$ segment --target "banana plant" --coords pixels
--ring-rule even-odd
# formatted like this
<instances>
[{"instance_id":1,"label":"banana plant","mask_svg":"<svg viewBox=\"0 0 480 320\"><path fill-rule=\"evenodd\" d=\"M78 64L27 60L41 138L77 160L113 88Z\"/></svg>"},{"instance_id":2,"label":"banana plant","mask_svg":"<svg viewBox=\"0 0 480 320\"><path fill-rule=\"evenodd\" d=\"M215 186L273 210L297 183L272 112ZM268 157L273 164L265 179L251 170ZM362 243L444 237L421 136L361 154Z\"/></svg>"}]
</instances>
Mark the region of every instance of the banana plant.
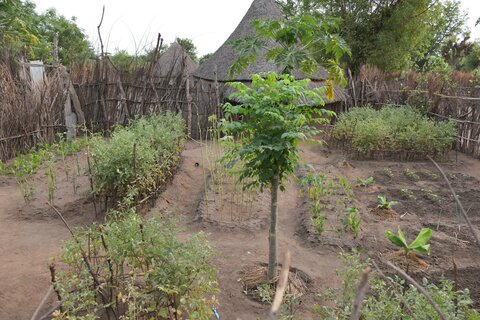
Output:
<instances>
[{"instance_id":1,"label":"banana plant","mask_svg":"<svg viewBox=\"0 0 480 320\"><path fill-rule=\"evenodd\" d=\"M390 231L386 231L386 237L395 245L403 249L406 256L411 252L425 253L430 254L430 245L428 242L432 236L432 230L429 228L422 228L414 241L408 244L405 236L400 227L398 227L397 236Z\"/></svg>"}]
</instances>

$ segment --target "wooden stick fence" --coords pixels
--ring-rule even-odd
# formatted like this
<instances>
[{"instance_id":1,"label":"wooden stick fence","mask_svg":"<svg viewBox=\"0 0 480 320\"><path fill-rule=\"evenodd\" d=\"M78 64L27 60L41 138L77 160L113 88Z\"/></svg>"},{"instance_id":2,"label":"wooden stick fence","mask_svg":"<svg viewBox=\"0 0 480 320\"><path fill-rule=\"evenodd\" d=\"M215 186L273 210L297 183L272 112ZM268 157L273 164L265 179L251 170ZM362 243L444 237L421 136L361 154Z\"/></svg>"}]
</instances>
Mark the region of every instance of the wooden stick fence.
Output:
<instances>
[{"instance_id":1,"label":"wooden stick fence","mask_svg":"<svg viewBox=\"0 0 480 320\"><path fill-rule=\"evenodd\" d=\"M386 73L375 68L369 67L362 67L356 79L351 77L349 89L350 93L349 106L378 105L403 105L408 103L416 105L421 104L428 109L429 115L440 120L452 119L456 124L457 130L457 137L455 145L456 150L480 159L480 89L473 86L474 80L470 74L454 72L448 82L439 75L428 75L427 79L414 72L410 72L404 75Z\"/></svg>"}]
</instances>

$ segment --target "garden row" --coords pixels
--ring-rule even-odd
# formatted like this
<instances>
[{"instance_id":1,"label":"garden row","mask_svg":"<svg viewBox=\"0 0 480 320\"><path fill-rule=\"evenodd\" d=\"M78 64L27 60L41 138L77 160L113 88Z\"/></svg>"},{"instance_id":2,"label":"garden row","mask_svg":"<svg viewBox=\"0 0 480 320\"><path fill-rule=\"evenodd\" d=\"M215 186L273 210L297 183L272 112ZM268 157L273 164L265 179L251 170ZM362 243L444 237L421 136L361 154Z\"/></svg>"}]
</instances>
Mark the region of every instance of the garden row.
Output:
<instances>
[{"instance_id":1,"label":"garden row","mask_svg":"<svg viewBox=\"0 0 480 320\"><path fill-rule=\"evenodd\" d=\"M153 219L145 219L139 213L138 208L145 198L154 198L158 190L173 173L179 164L186 137L184 120L180 115L165 113L135 120L125 127L116 126L108 139L95 135L68 142L61 139L57 144L44 146L25 155L20 155L9 164L2 164L2 174L13 175L18 182L28 205L34 194L32 180L43 170L48 180L50 207L64 220L61 209L54 205L56 170L61 160L67 179L73 182L77 175L90 175L90 193L94 199L104 198L110 201L110 209L105 212L105 222L101 224L94 223L85 227L71 231L72 239L66 242L57 263L53 262L50 266L54 290L60 303L53 315L55 319L96 319L105 317L109 319L137 319L141 318L168 319L188 317L206 319L211 317L216 301L212 294L216 293L216 272L209 263L213 253L203 233L195 234L184 242L176 239L178 220L168 214L160 213ZM87 156L87 166L81 167L86 161L77 161L73 173L70 167L72 162L69 156L77 159Z\"/></svg>"}]
</instances>

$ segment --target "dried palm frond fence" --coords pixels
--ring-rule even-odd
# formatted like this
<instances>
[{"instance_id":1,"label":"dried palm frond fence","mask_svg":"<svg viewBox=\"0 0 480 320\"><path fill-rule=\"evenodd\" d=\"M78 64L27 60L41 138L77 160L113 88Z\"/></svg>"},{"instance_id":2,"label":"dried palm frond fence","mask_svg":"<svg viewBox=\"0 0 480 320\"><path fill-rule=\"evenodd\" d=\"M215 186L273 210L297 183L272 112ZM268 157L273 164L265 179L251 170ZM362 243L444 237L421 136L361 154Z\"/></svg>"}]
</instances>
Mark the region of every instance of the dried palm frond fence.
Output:
<instances>
[{"instance_id":1,"label":"dried palm frond fence","mask_svg":"<svg viewBox=\"0 0 480 320\"><path fill-rule=\"evenodd\" d=\"M36 146L38 142L47 142L52 143L55 139L55 133L65 129L64 104L66 94L60 72L50 66L39 67L46 69L40 81L33 82L29 69L33 66L29 63L21 63L18 70L12 71L8 63L0 63L0 159L4 161L15 156L16 152L25 152Z\"/></svg>"},{"instance_id":2,"label":"dried palm frond fence","mask_svg":"<svg viewBox=\"0 0 480 320\"><path fill-rule=\"evenodd\" d=\"M143 67L127 72L119 72L109 60L105 59L90 66L83 66L72 68L71 78L79 98L81 107L85 116L85 124L88 129L95 132L107 132L116 124L126 124L129 119L161 112L171 111L181 113L186 121L189 135L195 139L205 134L205 130L208 125L208 117L218 112L218 102L221 101L216 89L217 83L194 79L184 72L175 72L172 63L172 71L165 76L155 76L149 67Z\"/></svg>"},{"instance_id":3,"label":"dried palm frond fence","mask_svg":"<svg viewBox=\"0 0 480 320\"><path fill-rule=\"evenodd\" d=\"M193 138L205 137L209 116L220 113L219 103L224 98L218 82L195 79L182 69L178 69L177 61L171 61L171 71L159 76L155 76L155 63L149 66L135 68L126 72L120 72L107 57L94 63L80 66L73 66L70 72L70 79L66 78L63 66L43 66L44 70L43 80L34 85L30 75L31 63L23 63L20 70L13 70L6 64L0 64L0 145L0 159L4 161L13 157L18 152L24 153L37 146L39 142L53 143L57 132L66 132L65 103L69 96L74 106L79 133L84 126L90 131L107 133L116 124L126 124L129 119L160 112L171 111L181 113L186 121L189 135Z\"/></svg>"},{"instance_id":4,"label":"dried palm frond fence","mask_svg":"<svg viewBox=\"0 0 480 320\"><path fill-rule=\"evenodd\" d=\"M445 76L432 74L424 75L415 72L399 73L387 73L373 67L363 66L357 76L350 79L349 88L350 101L346 105L351 106L364 106L369 104L374 106L410 104L424 110L430 116L439 120L451 119L456 122L457 134L455 146L456 150L480 159L480 88L475 85L476 81L470 73L460 72L455 72L447 78Z\"/></svg>"}]
</instances>

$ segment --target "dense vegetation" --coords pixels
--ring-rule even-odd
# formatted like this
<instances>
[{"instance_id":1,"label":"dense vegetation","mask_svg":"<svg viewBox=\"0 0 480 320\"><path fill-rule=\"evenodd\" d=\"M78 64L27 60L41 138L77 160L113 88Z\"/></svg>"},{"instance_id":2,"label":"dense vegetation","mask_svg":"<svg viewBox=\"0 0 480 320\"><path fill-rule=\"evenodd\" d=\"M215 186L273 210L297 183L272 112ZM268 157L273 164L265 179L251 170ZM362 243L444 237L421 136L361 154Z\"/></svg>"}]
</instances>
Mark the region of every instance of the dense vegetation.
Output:
<instances>
[{"instance_id":1,"label":"dense vegetation","mask_svg":"<svg viewBox=\"0 0 480 320\"><path fill-rule=\"evenodd\" d=\"M387 318L392 320L409 319L427 320L440 318L425 296L412 286L397 277L389 278L379 275L371 275L369 282L370 293L363 302L360 319L382 320ZM329 290L323 295L324 299L331 302L330 306L316 306L313 311L324 319L332 319L345 320L350 318L362 272L368 266L369 262L361 262L357 253L352 254L342 254L346 267L337 272L342 279L342 288ZM448 280L443 280L437 285L430 283L424 278L422 284L440 309L446 319L458 320L479 319L480 315L477 310L472 307L473 303L468 290L456 290L454 284Z\"/></svg>"},{"instance_id":2,"label":"dense vegetation","mask_svg":"<svg viewBox=\"0 0 480 320\"><path fill-rule=\"evenodd\" d=\"M344 61L355 72L362 64L371 64L387 71L395 71L413 68L423 69L428 61L439 60L455 69L461 69L472 70L479 66L478 43L470 40L469 29L465 26L467 14L460 10L460 0L446 0L438 1L432 0L382 1L360 0L278 0L288 17L309 14L322 17L331 16L340 19L340 33L352 50L352 58Z\"/></svg>"},{"instance_id":3,"label":"dense vegetation","mask_svg":"<svg viewBox=\"0 0 480 320\"><path fill-rule=\"evenodd\" d=\"M84 32L76 23L75 16L70 19L58 14L53 8L39 15L35 10L35 5L32 1L10 0L2 0L0 3L0 43L11 50L15 53L26 55L28 59L35 60L43 60L44 62L51 63L53 59L52 55L53 43L54 37L58 37L58 55L60 60L65 66L75 62L82 63L94 57L93 50Z\"/></svg>"},{"instance_id":4,"label":"dense vegetation","mask_svg":"<svg viewBox=\"0 0 480 320\"><path fill-rule=\"evenodd\" d=\"M144 221L132 209L127 212L111 212L107 224L99 226L94 224L83 230L75 231L74 239L67 242L60 260L68 266L67 271L59 272L55 288L64 301L62 311L57 311L55 319L99 319L102 314L108 314L108 319L174 319L187 317L191 319L210 319L213 315L212 308L215 304L215 298L210 295L217 293L215 277L216 271L208 264L213 252L206 240L205 234L200 233L192 236L186 241L179 242L176 237L177 230L174 221L164 216ZM113 217L122 216L118 221Z\"/></svg>"},{"instance_id":5,"label":"dense vegetation","mask_svg":"<svg viewBox=\"0 0 480 320\"><path fill-rule=\"evenodd\" d=\"M165 181L173 169L178 163L180 154L185 140L185 124L181 115L167 113L153 116L149 118L143 118L132 121L128 127L117 126L114 130L110 140L96 139L93 142L92 156L93 160L92 167L92 173L95 185L95 194L121 200L126 196L135 197L149 194Z\"/></svg>"},{"instance_id":6,"label":"dense vegetation","mask_svg":"<svg viewBox=\"0 0 480 320\"><path fill-rule=\"evenodd\" d=\"M455 127L454 122L437 122L429 119L409 106L403 107L385 107L378 111L370 107L354 108L350 111L341 115L333 131L333 137L338 140L351 146L354 151L370 155L380 152L406 152L411 154L430 155L442 155L451 148L455 138Z\"/></svg>"}]
</instances>

